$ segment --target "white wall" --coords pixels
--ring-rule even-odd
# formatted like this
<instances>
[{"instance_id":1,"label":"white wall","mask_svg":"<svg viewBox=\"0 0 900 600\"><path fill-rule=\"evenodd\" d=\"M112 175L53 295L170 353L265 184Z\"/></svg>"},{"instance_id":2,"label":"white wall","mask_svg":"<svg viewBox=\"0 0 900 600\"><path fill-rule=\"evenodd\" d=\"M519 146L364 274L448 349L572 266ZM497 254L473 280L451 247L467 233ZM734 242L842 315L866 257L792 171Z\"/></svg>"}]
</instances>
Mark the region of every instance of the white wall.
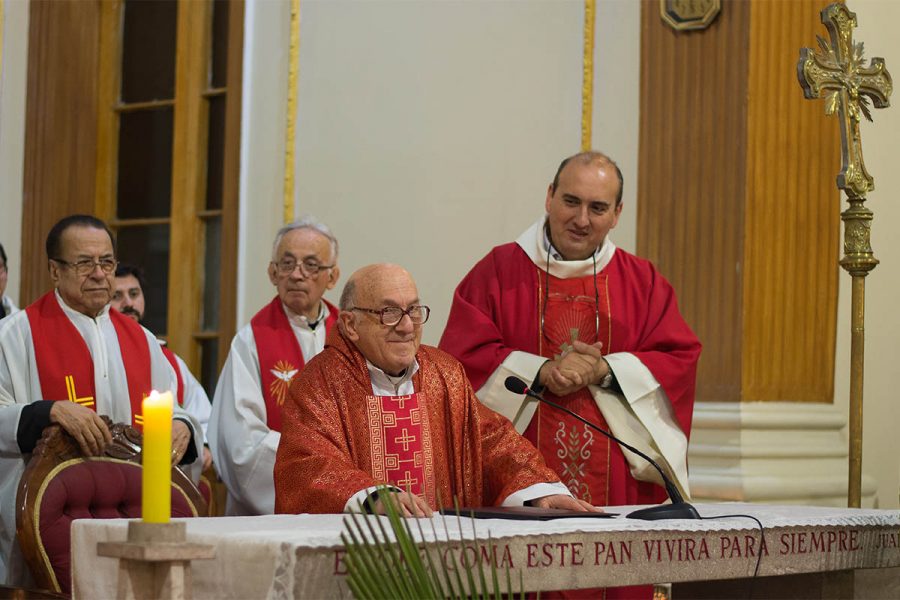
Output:
<instances>
[{"instance_id":1,"label":"white wall","mask_svg":"<svg viewBox=\"0 0 900 600\"><path fill-rule=\"evenodd\" d=\"M380 260L406 265L418 281L421 297L432 306L433 316L424 333L425 343L436 343L443 329L456 283L492 246L512 240L542 214L546 189L561 158L580 149L583 1L467 2L370 2L306 0L302 4L299 97L296 156L297 212L311 212L331 225L341 241L344 278L360 266ZM609 86L598 86L607 96L596 100L595 139L609 139L606 149L620 159L632 179L637 158L637 118L619 119L627 101L637 97L637 52L627 51L615 57L611 46L598 48L598 80L611 77L610 66L631 73L629 94L611 94ZM639 6L631 2L604 5L598 20L602 22L606 11L626 14L637 24ZM600 27L602 41L610 45L612 24ZM633 231L624 237L633 246Z\"/></svg>"},{"instance_id":2,"label":"white wall","mask_svg":"<svg viewBox=\"0 0 900 600\"><path fill-rule=\"evenodd\" d=\"M874 123L863 122L861 129L865 163L875 180L875 190L868 194L867 206L873 211L872 244L875 255L881 262L866 279L866 317L863 472L876 478L878 488L878 503L883 508L900 507L900 452L896 449L900 428L900 393L894 377L897 373L897 360L900 356L900 239L897 232L900 227L900 171L896 165L900 153L900 98L895 90L891 108L872 111ZM900 39L896 34L896 23L900 22L900 3L890 0L854 0L847 6L857 14L858 27L854 33L855 40L865 42L866 61L875 56L884 57L889 71L900 74ZM836 355L835 404L846 414L849 408L850 312L850 277L841 269L840 278L841 284L838 317L838 341ZM841 166L835 164L835 175ZM835 118L835 136L838 124Z\"/></svg>"},{"instance_id":3,"label":"white wall","mask_svg":"<svg viewBox=\"0 0 900 600\"><path fill-rule=\"evenodd\" d=\"M19 304L21 244L25 112L27 48L29 6L26 0L1 0L3 11L2 31L0 38L2 49L0 56L0 241L3 245L9 260L9 280L6 294Z\"/></svg>"},{"instance_id":4,"label":"white wall","mask_svg":"<svg viewBox=\"0 0 900 600\"><path fill-rule=\"evenodd\" d=\"M626 0L600 0L597 4L595 26L593 130L593 146L607 153L617 161L624 177L623 210L612 236L618 246L630 252L636 251L636 236L639 122L640 90L640 3Z\"/></svg>"}]
</instances>

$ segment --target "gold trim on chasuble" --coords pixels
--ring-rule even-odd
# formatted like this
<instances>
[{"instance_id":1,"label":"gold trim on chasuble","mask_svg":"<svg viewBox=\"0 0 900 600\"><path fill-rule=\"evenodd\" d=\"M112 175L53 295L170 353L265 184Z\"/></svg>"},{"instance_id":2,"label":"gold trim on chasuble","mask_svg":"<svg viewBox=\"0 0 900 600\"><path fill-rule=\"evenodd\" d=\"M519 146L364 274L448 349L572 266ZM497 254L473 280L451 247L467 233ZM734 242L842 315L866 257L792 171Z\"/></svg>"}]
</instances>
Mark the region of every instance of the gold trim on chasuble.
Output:
<instances>
[{"instance_id":1,"label":"gold trim on chasuble","mask_svg":"<svg viewBox=\"0 0 900 600\"><path fill-rule=\"evenodd\" d=\"M560 468L556 474L577 498L590 502L594 501L585 478L587 465L591 462L592 455L591 448L595 442L595 431L582 423L568 423L560 419L552 434L552 449L560 462ZM611 346L612 336L611 300L609 295L608 276L598 272L595 283L602 291L600 295L601 305L599 323L606 322L607 337L603 344L603 353L607 354ZM544 339L544 332L541 326L545 297L541 275L545 273L538 268L537 307L537 330L539 355L545 356ZM537 418L536 447L544 453L548 449L542 439L541 412L544 407L540 402L533 420ZM601 434L596 434L601 436L600 443L605 442L606 456L606 465L610 465L611 441ZM605 500L608 501L610 473L607 466Z\"/></svg>"},{"instance_id":2,"label":"gold trim on chasuble","mask_svg":"<svg viewBox=\"0 0 900 600\"><path fill-rule=\"evenodd\" d=\"M426 409L426 396L422 392L406 396L376 396L370 395L366 397L372 476L379 483L386 482L424 497L430 506L436 506L432 436Z\"/></svg>"}]
</instances>

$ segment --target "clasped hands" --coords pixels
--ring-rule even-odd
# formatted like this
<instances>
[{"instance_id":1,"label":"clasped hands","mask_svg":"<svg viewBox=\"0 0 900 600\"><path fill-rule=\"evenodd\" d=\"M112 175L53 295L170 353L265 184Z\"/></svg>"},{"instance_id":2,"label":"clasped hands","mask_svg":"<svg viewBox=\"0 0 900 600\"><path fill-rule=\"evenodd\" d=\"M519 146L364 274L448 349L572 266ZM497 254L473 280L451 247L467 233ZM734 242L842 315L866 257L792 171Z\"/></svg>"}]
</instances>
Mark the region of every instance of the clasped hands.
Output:
<instances>
[{"instance_id":1,"label":"clasped hands","mask_svg":"<svg viewBox=\"0 0 900 600\"><path fill-rule=\"evenodd\" d=\"M113 440L109 429L98 413L86 407L76 403L67 401L56 401L51 407L49 416L52 423L57 423L70 435L75 439L85 456L99 456L103 454L106 448ZM191 440L191 432L189 428L183 421L176 419L173 421L172 438L172 464L178 464L184 455Z\"/></svg>"},{"instance_id":2,"label":"clasped hands","mask_svg":"<svg viewBox=\"0 0 900 600\"><path fill-rule=\"evenodd\" d=\"M400 515L404 517L431 518L433 514L433 510L424 498L407 491L392 491L379 494L379 498L372 508L372 513L386 515L385 500L396 502L396 507ZM541 508L552 508L583 512L605 512L601 508L594 506L587 502L564 494L554 494L532 500L530 505Z\"/></svg>"},{"instance_id":3,"label":"clasped hands","mask_svg":"<svg viewBox=\"0 0 900 600\"><path fill-rule=\"evenodd\" d=\"M563 353L559 358L545 362L539 373L539 382L556 396L564 396L575 392L591 384L599 384L609 372L609 366L601 353L602 343L598 342L590 345L580 341L575 341L570 349Z\"/></svg>"}]
</instances>

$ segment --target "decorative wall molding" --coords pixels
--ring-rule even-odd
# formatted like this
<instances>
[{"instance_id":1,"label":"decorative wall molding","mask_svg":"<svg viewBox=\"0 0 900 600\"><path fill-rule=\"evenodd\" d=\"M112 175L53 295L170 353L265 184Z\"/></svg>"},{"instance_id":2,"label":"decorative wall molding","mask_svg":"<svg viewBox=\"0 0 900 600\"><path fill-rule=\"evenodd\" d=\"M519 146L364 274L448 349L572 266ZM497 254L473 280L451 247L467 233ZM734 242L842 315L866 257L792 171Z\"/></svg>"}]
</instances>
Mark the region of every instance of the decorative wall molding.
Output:
<instances>
[{"instance_id":1,"label":"decorative wall molding","mask_svg":"<svg viewBox=\"0 0 900 600\"><path fill-rule=\"evenodd\" d=\"M294 196L296 167L295 162L295 153L297 110L297 91L299 63L300 23L300 0L290 0L290 32L288 54L287 100L286 105L285 140L285 166L283 200L283 220L285 224L292 222L295 218L295 201Z\"/></svg>"},{"instance_id":2,"label":"decorative wall molding","mask_svg":"<svg viewBox=\"0 0 900 600\"><path fill-rule=\"evenodd\" d=\"M696 502L734 501L833 506L847 506L848 447L844 429L848 418L831 404L776 402L735 403L696 403L689 453L690 485ZM874 478L863 476L863 506L872 507L875 503L876 484Z\"/></svg>"},{"instance_id":3,"label":"decorative wall molding","mask_svg":"<svg viewBox=\"0 0 900 600\"><path fill-rule=\"evenodd\" d=\"M582 116L581 123L581 151L587 151L592 149L593 95L594 57L596 6L596 0L585 0L583 35L584 35L583 54Z\"/></svg>"}]
</instances>

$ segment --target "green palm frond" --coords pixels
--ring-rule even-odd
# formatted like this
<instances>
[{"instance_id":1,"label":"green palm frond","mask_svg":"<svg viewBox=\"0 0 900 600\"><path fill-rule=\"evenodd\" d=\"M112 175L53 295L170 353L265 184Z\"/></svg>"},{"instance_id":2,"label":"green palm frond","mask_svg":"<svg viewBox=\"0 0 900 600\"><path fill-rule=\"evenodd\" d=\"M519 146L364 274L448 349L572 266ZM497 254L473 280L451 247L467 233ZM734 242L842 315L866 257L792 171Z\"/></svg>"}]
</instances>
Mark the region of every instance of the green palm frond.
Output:
<instances>
[{"instance_id":1,"label":"green palm frond","mask_svg":"<svg viewBox=\"0 0 900 600\"><path fill-rule=\"evenodd\" d=\"M479 598L485 600L504 597L492 539L489 535L487 541L491 552L488 560L482 562L473 520L472 527L473 539L468 543L462 534L463 524L458 503L455 503L457 523L460 534L459 541L452 541L448 533L446 516L442 515L444 533L440 534L432 518L431 531L434 541L426 544L421 519L415 519L419 542L415 538L409 519L403 517L388 488L379 488L380 498L384 499L386 518L370 514L352 513L344 519L345 531L340 535L346 550L347 582L353 596L359 600L388 598L407 599ZM507 565L504 579L508 597L513 597L510 570ZM520 572L518 589L523 590L523 580ZM474 559L470 561L465 558L468 549ZM520 590L518 596L524 599L524 592ZM455 550L458 560L452 560ZM452 563L448 565L447 557L451 557Z\"/></svg>"}]
</instances>

